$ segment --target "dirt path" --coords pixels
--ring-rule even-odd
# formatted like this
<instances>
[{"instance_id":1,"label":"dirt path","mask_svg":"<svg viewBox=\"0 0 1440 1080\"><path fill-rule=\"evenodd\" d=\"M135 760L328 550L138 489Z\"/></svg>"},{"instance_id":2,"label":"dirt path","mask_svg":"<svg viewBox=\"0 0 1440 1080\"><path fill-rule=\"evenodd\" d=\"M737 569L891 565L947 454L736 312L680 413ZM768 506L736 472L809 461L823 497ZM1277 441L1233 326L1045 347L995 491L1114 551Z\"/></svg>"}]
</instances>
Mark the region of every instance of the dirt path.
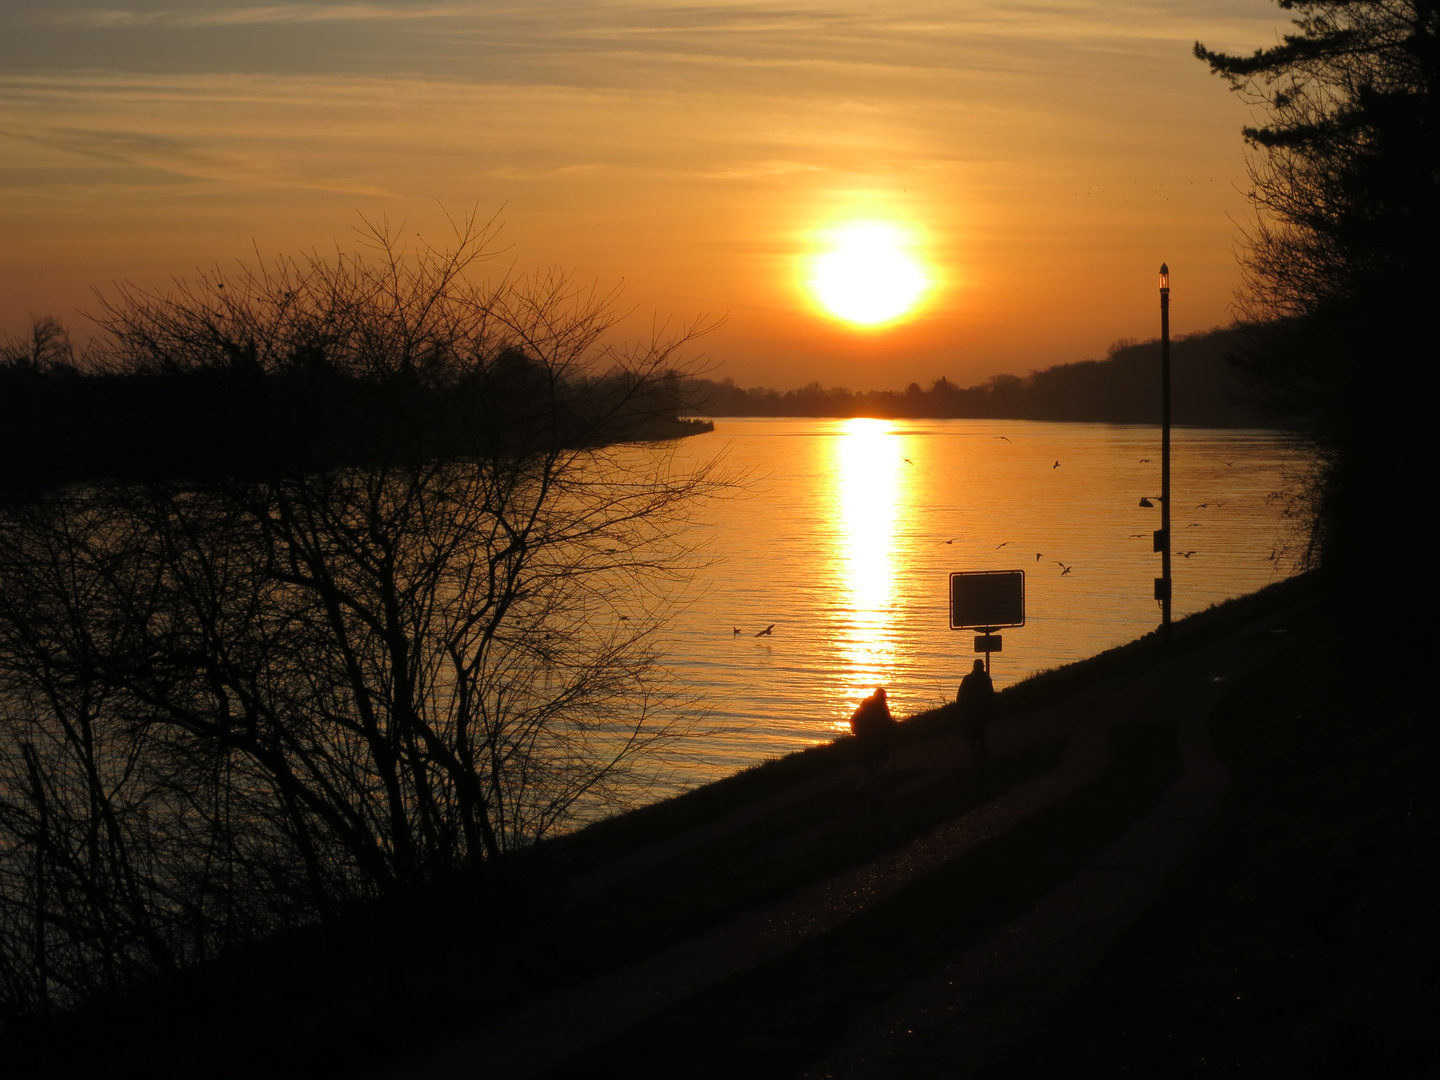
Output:
<instances>
[{"instance_id":1,"label":"dirt path","mask_svg":"<svg viewBox=\"0 0 1440 1080\"><path fill-rule=\"evenodd\" d=\"M1176 721L1183 754L1183 775L1156 811L1136 822L1118 842L1023 917L949 963L941 975L914 984L853 1027L846 1040L805 1076L874 1077L960 1070L1006 1054L1051 996L1098 961L1120 930L1137 915L1219 802L1226 777L1210 751L1205 722L1231 680L1266 654L1268 624L1261 624L1136 676L1108 681L1045 712L1014 717L993 734L993 752L1003 754L1064 735L1069 741L1059 766L869 862L628 966L558 992L387 1072L386 1076L433 1080L480 1076L501 1078L537 1076L692 993L773 957L843 922L938 867L1001 834L1095 778L1106 765L1109 732L1117 724L1136 719ZM645 851L576 886L583 895L830 786L854 780L839 771L790 794L754 804L716 824ZM906 747L892 763L886 801L902 800L965 760L959 738L940 738Z\"/></svg>"}]
</instances>

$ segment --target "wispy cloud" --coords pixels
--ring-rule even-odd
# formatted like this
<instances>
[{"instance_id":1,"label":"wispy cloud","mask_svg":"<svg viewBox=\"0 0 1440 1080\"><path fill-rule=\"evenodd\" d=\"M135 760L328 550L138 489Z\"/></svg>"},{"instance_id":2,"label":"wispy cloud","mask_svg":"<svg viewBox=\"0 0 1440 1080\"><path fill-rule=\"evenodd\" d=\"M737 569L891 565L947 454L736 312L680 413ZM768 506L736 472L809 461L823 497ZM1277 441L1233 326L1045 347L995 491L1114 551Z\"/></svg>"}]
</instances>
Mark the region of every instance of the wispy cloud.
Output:
<instances>
[{"instance_id":1,"label":"wispy cloud","mask_svg":"<svg viewBox=\"0 0 1440 1080\"><path fill-rule=\"evenodd\" d=\"M360 210L411 219L417 231L444 206L503 206L527 257L634 282L636 303L674 310L679 292L735 313L728 338L765 363L835 365L835 341L814 338L792 295L794 260L815 228L851 215L911 221L935 237L935 258L967 283L958 316L967 334L924 345L938 355L1003 356L1029 364L1088 334L1108 341L1133 318L1132 287L1162 257L1189 270L1186 313L1196 327L1221 320L1233 276L1228 215L1242 214L1239 105L1188 56L1193 39L1234 51L1268 43L1277 20L1260 0L604 0L0 0L0 231L8 238L0 268L0 333L101 278L171 272L256 245L285 251L325 242ZM1029 308L1036 259L1067 285L1045 330Z\"/></svg>"},{"instance_id":2,"label":"wispy cloud","mask_svg":"<svg viewBox=\"0 0 1440 1080\"><path fill-rule=\"evenodd\" d=\"M436 19L475 14L473 5L443 4L432 5L328 4L306 4L302 3L194 10L166 9L145 11L137 10L91 9L47 14L41 19L48 24L78 26L99 29L111 28L176 27L196 28L288 23L363 22Z\"/></svg>"},{"instance_id":3,"label":"wispy cloud","mask_svg":"<svg viewBox=\"0 0 1440 1080\"><path fill-rule=\"evenodd\" d=\"M983 0L881 7L865 2L813 4L752 0L740 3L699 3L686 5L620 0L574 3L567 0L535 0L527 4L481 0L450 0L436 3L313 3L232 5L199 3L169 8L81 8L36 14L35 20L50 25L107 28L181 27L196 28L281 24L460 21L540 39L658 37L706 34L769 36L798 43L813 35L858 40L872 33L906 36L977 34L1068 40L1090 36L1153 38L1232 25L1250 28L1258 16L1233 4L1204 8L1149 0L1120 0L1102 5L1083 0L1064 0L1000 6Z\"/></svg>"},{"instance_id":4,"label":"wispy cloud","mask_svg":"<svg viewBox=\"0 0 1440 1080\"><path fill-rule=\"evenodd\" d=\"M271 132L251 118L251 111L260 107L282 122L294 98L303 86L288 86L292 101L285 102L282 92L256 92L254 79L158 80L23 78L0 80L0 108L7 120L0 128L0 142L8 142L9 165L62 170L74 179L61 187L102 188L111 183L127 189L147 185L198 184L217 191L305 190L374 198L392 197L394 190L382 178L357 176L353 153L334 154L332 146L306 153L297 148L316 135L292 119ZM191 110L196 107L208 112L208 121L201 121ZM324 107L325 95L310 99L311 107Z\"/></svg>"},{"instance_id":5,"label":"wispy cloud","mask_svg":"<svg viewBox=\"0 0 1440 1080\"><path fill-rule=\"evenodd\" d=\"M333 2L249 3L220 0L132 0L113 8L84 0L17 0L0 15L0 65L29 72L87 70L193 73L220 71L273 75L414 76L531 86L550 84L649 91L766 92L791 96L956 96L955 80L1022 77L1038 86L1080 76L1116 82L1115 66L1133 54L1186 64L1190 42L1198 37L1220 47L1257 39L1255 18L1232 9L1239 0L1209 0L1220 8L1212 17L1184 0L1046 0L1001 4L988 0L906 0L883 6L868 0L729 0L680 4L650 0L345 0Z\"/></svg>"}]
</instances>

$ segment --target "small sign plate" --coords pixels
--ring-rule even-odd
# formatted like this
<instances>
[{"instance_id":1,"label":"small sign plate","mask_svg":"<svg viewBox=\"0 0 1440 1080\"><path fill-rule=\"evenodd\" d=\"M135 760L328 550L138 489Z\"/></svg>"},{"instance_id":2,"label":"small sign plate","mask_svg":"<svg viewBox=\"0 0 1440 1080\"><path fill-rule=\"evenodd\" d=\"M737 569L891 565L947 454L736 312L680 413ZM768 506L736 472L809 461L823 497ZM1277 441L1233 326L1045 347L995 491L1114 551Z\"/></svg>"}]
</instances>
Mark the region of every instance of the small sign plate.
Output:
<instances>
[{"instance_id":1,"label":"small sign plate","mask_svg":"<svg viewBox=\"0 0 1440 1080\"><path fill-rule=\"evenodd\" d=\"M974 652L979 653L998 653L1002 651L1002 635L982 635L974 637Z\"/></svg>"}]
</instances>

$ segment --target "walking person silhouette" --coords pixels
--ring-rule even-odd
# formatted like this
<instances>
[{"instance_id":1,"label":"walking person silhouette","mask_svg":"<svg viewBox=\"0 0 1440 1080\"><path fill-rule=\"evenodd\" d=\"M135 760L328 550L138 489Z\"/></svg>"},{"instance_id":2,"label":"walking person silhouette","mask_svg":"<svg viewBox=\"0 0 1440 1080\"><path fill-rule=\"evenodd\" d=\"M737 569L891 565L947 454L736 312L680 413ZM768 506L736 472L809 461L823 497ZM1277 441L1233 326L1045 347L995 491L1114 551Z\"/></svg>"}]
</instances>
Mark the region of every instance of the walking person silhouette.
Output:
<instances>
[{"instance_id":1,"label":"walking person silhouette","mask_svg":"<svg viewBox=\"0 0 1440 1080\"><path fill-rule=\"evenodd\" d=\"M866 802L875 797L882 773L894 746L897 725L889 710L885 689L877 687L872 695L864 699L851 718L850 723L856 739L862 761L862 773L857 791Z\"/></svg>"},{"instance_id":2,"label":"walking person silhouette","mask_svg":"<svg viewBox=\"0 0 1440 1080\"><path fill-rule=\"evenodd\" d=\"M968 740L973 761L978 762L990 756L985 743L985 733L994 712L994 691L992 681L981 659L976 659L971 672L964 676L958 689L956 700L959 714L961 734Z\"/></svg>"}]
</instances>

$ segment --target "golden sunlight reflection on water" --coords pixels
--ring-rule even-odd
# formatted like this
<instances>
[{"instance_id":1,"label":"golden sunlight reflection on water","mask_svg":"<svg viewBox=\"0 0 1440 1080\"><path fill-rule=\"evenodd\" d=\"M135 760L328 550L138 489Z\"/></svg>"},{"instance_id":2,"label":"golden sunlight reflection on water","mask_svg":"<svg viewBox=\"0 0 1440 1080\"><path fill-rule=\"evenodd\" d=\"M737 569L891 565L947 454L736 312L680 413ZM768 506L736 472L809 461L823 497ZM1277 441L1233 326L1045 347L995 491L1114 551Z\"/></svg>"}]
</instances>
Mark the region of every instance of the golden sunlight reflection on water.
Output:
<instances>
[{"instance_id":1,"label":"golden sunlight reflection on water","mask_svg":"<svg viewBox=\"0 0 1440 1080\"><path fill-rule=\"evenodd\" d=\"M854 418L846 422L843 436L834 441L838 494L833 505L838 520L834 532L843 577L836 591L849 601L838 609L837 637L846 663L849 696L858 699L890 678L895 644L893 623L896 527L904 488L903 461L889 421ZM833 718L832 727L848 731L846 718Z\"/></svg>"},{"instance_id":2,"label":"golden sunlight reflection on water","mask_svg":"<svg viewBox=\"0 0 1440 1080\"><path fill-rule=\"evenodd\" d=\"M857 420L732 418L717 420L715 432L670 445L678 467L723 455L728 469L752 477L745 493L704 508L708 523L691 536L717 560L695 583L696 603L677 614L658 643L669 667L708 707L711 736L692 741L676 759L678 784L698 783L848 730L848 715L875 685L885 685L897 716L947 702L973 659L972 634L948 629L948 574L956 570L1025 569L1027 625L1004 632L1004 652L995 657L994 678L1000 688L1036 671L1085 657L1149 632L1159 620L1151 582L1160 569L1149 539L1159 513L1138 503L1158 490L1158 429L1146 426L963 420ZM1174 444L1176 616L1261 587L1291 572L1283 554L1293 526L1283 515L1287 447L1275 432L1177 429Z\"/></svg>"}]
</instances>

